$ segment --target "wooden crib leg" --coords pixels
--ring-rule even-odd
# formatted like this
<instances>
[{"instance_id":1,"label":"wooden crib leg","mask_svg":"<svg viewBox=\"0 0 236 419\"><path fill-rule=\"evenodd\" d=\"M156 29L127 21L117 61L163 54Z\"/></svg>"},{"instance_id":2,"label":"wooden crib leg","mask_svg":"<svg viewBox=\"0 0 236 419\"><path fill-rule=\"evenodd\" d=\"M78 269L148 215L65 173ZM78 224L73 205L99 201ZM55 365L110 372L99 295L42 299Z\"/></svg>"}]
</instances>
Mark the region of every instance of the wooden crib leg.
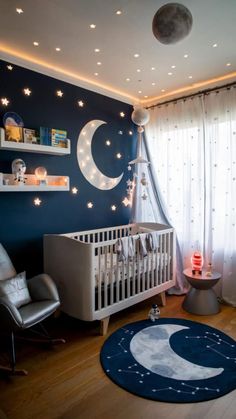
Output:
<instances>
[{"instance_id":1,"label":"wooden crib leg","mask_svg":"<svg viewBox=\"0 0 236 419\"><path fill-rule=\"evenodd\" d=\"M166 295L164 290L162 293L161 291L160 295L159 293L161 301L161 305L164 306L166 305Z\"/></svg>"},{"instance_id":2,"label":"wooden crib leg","mask_svg":"<svg viewBox=\"0 0 236 419\"><path fill-rule=\"evenodd\" d=\"M109 322L110 316L107 317L103 319L101 319L100 324L100 333L103 337L104 336L107 334Z\"/></svg>"}]
</instances>

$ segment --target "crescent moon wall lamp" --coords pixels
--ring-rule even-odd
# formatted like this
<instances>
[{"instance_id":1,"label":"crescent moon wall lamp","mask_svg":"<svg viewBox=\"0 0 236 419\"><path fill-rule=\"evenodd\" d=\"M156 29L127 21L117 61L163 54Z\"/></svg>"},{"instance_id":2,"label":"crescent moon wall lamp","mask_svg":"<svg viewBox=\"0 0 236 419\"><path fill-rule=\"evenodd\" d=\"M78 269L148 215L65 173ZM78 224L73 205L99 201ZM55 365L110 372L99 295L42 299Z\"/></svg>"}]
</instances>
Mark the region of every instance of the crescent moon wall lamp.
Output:
<instances>
[{"instance_id":1,"label":"crescent moon wall lamp","mask_svg":"<svg viewBox=\"0 0 236 419\"><path fill-rule=\"evenodd\" d=\"M103 190L108 190L112 189L117 186L123 177L123 173L119 176L114 178L104 175L98 168L93 158L91 149L93 137L96 131L101 125L106 124L106 122L101 120L90 120L82 129L79 135L77 143L77 159L79 167L83 175L89 183L98 189Z\"/></svg>"}]
</instances>

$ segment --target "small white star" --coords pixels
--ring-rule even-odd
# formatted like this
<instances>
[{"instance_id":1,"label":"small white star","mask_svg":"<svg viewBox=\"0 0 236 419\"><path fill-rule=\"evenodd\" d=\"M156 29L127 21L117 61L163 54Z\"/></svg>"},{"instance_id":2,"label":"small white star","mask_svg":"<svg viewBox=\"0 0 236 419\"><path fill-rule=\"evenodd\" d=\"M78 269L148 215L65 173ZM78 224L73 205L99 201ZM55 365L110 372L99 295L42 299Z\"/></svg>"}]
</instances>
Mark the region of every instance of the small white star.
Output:
<instances>
[{"instance_id":1,"label":"small white star","mask_svg":"<svg viewBox=\"0 0 236 419\"><path fill-rule=\"evenodd\" d=\"M23 9L21 8L16 8L16 12L19 14L22 14L23 13Z\"/></svg>"},{"instance_id":2,"label":"small white star","mask_svg":"<svg viewBox=\"0 0 236 419\"><path fill-rule=\"evenodd\" d=\"M111 208L112 211L116 211L117 208L116 205L112 205Z\"/></svg>"},{"instance_id":3,"label":"small white star","mask_svg":"<svg viewBox=\"0 0 236 419\"><path fill-rule=\"evenodd\" d=\"M79 107L83 107L84 106L84 102L82 100L78 101L78 103Z\"/></svg>"},{"instance_id":4,"label":"small white star","mask_svg":"<svg viewBox=\"0 0 236 419\"><path fill-rule=\"evenodd\" d=\"M121 159L122 156L121 153L117 153L116 156L118 159Z\"/></svg>"},{"instance_id":5,"label":"small white star","mask_svg":"<svg viewBox=\"0 0 236 419\"><path fill-rule=\"evenodd\" d=\"M1 99L2 105L7 106L8 106L9 102L10 101L6 98L3 98Z\"/></svg>"},{"instance_id":6,"label":"small white star","mask_svg":"<svg viewBox=\"0 0 236 419\"><path fill-rule=\"evenodd\" d=\"M130 200L129 200L126 196L122 202L126 207L130 205L131 206Z\"/></svg>"},{"instance_id":7,"label":"small white star","mask_svg":"<svg viewBox=\"0 0 236 419\"><path fill-rule=\"evenodd\" d=\"M7 65L7 69L11 71L13 70L13 66L11 65Z\"/></svg>"},{"instance_id":8,"label":"small white star","mask_svg":"<svg viewBox=\"0 0 236 419\"><path fill-rule=\"evenodd\" d=\"M89 209L93 208L93 203L92 202L88 202L87 205L87 206Z\"/></svg>"},{"instance_id":9,"label":"small white star","mask_svg":"<svg viewBox=\"0 0 236 419\"><path fill-rule=\"evenodd\" d=\"M131 172L132 168L129 164L128 169L129 172L130 170Z\"/></svg>"},{"instance_id":10,"label":"small white star","mask_svg":"<svg viewBox=\"0 0 236 419\"><path fill-rule=\"evenodd\" d=\"M30 96L32 92L31 91L29 88L26 88L24 89L24 93L26 96Z\"/></svg>"},{"instance_id":11,"label":"small white star","mask_svg":"<svg viewBox=\"0 0 236 419\"><path fill-rule=\"evenodd\" d=\"M73 187L71 191L72 191L72 194L77 194L78 193L78 189L75 187Z\"/></svg>"},{"instance_id":12,"label":"small white star","mask_svg":"<svg viewBox=\"0 0 236 419\"><path fill-rule=\"evenodd\" d=\"M112 145L111 144L111 141L110 140L106 140L105 144L108 146Z\"/></svg>"},{"instance_id":13,"label":"small white star","mask_svg":"<svg viewBox=\"0 0 236 419\"><path fill-rule=\"evenodd\" d=\"M35 198L34 201L34 205L36 206L40 206L42 201L38 198Z\"/></svg>"},{"instance_id":14,"label":"small white star","mask_svg":"<svg viewBox=\"0 0 236 419\"><path fill-rule=\"evenodd\" d=\"M125 117L125 113L124 112L120 112L120 115L123 119Z\"/></svg>"},{"instance_id":15,"label":"small white star","mask_svg":"<svg viewBox=\"0 0 236 419\"><path fill-rule=\"evenodd\" d=\"M56 93L58 97L62 97L63 96L63 92L60 90L59 89Z\"/></svg>"}]
</instances>

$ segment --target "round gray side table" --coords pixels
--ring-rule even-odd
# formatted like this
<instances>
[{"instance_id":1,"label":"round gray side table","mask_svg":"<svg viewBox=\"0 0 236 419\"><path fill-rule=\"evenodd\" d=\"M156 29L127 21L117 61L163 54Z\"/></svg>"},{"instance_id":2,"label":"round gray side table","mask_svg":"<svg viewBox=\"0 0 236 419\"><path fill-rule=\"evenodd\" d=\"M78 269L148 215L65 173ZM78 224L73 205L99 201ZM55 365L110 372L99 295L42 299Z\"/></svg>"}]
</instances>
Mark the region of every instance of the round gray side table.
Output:
<instances>
[{"instance_id":1,"label":"round gray side table","mask_svg":"<svg viewBox=\"0 0 236 419\"><path fill-rule=\"evenodd\" d=\"M189 268L182 271L191 287L184 299L182 306L186 311L193 314L202 315L209 315L218 313L220 311L220 307L215 293L212 287L218 282L221 277L221 273L213 272L211 277L206 276L206 271L203 270L201 275L193 275L191 270L193 269Z\"/></svg>"}]
</instances>

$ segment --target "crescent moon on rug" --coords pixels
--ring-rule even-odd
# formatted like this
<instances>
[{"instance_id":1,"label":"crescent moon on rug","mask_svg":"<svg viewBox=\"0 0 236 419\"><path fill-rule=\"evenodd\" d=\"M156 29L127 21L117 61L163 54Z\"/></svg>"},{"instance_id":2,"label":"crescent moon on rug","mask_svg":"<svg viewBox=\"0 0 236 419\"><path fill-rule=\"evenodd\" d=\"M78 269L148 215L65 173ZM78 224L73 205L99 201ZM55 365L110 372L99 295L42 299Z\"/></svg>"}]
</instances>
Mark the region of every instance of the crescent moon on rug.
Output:
<instances>
[{"instance_id":1,"label":"crescent moon on rug","mask_svg":"<svg viewBox=\"0 0 236 419\"><path fill-rule=\"evenodd\" d=\"M90 120L82 129L79 135L77 143L77 156L78 164L83 175L90 184L97 188L101 190L108 190L112 189L117 186L123 177L123 173L118 177L112 178L105 175L98 169L93 158L91 149L93 136L96 131L102 124L106 124L106 122L99 120Z\"/></svg>"},{"instance_id":2,"label":"crescent moon on rug","mask_svg":"<svg viewBox=\"0 0 236 419\"><path fill-rule=\"evenodd\" d=\"M172 324L163 324L146 328L137 333L132 339L130 343L130 349L133 356L141 365L152 372L165 377L180 380L200 380L214 377L222 373L225 369L221 368L214 368L201 366L188 361L180 356L171 348L169 340L172 335L177 332L189 328L184 326Z\"/></svg>"}]
</instances>

